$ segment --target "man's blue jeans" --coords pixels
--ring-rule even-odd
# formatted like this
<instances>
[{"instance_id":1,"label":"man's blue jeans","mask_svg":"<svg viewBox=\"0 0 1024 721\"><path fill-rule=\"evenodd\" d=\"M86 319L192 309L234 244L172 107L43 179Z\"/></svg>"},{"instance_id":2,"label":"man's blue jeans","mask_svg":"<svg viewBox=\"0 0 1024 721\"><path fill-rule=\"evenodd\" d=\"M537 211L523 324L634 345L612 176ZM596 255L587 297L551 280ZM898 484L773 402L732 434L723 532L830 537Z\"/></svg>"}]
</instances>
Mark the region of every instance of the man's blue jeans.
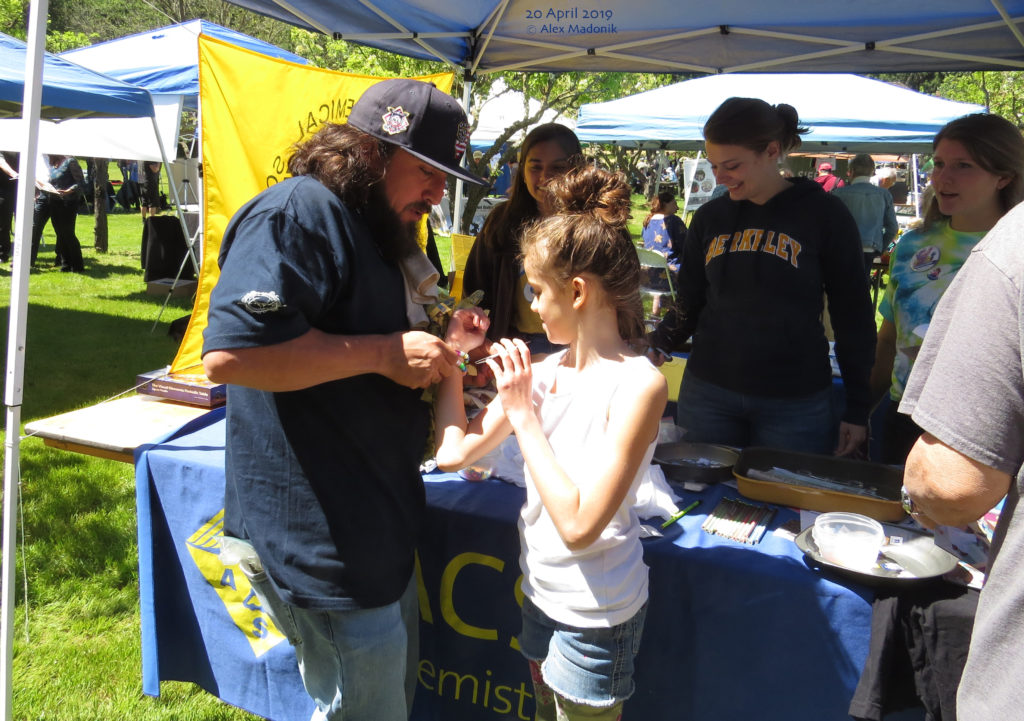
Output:
<instances>
[{"instance_id":1,"label":"man's blue jeans","mask_svg":"<svg viewBox=\"0 0 1024 721\"><path fill-rule=\"evenodd\" d=\"M306 610L284 603L263 572L264 579L250 579L264 609L294 646L304 686L318 706L310 721L408 721L415 691L418 660L418 607L414 575L400 601L379 608L339 611Z\"/></svg>"}]
</instances>

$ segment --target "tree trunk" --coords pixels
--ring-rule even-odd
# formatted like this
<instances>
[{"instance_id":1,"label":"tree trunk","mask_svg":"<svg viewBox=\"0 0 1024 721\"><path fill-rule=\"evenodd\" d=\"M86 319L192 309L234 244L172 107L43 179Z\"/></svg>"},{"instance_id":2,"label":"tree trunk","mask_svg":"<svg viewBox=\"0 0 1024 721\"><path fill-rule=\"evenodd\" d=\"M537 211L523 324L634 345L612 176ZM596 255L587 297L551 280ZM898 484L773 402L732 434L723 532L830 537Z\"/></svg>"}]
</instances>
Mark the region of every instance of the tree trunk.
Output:
<instances>
[{"instance_id":1,"label":"tree trunk","mask_svg":"<svg viewBox=\"0 0 1024 721\"><path fill-rule=\"evenodd\" d=\"M108 252L108 228L107 219L108 197L107 191L108 177L108 158L96 158L93 163L93 191L94 213L94 247L96 251L103 253Z\"/></svg>"}]
</instances>

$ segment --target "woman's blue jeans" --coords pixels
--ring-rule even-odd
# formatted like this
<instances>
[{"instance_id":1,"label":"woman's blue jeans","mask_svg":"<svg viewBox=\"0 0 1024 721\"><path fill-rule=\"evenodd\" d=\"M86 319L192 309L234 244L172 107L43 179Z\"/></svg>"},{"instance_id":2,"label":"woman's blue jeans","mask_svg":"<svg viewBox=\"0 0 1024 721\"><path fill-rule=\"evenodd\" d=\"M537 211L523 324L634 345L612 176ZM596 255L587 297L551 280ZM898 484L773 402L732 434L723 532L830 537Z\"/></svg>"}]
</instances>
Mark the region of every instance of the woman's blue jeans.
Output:
<instances>
[{"instance_id":1,"label":"woman's blue jeans","mask_svg":"<svg viewBox=\"0 0 1024 721\"><path fill-rule=\"evenodd\" d=\"M690 373L684 373L677 403L677 424L685 430L684 441L715 443L738 447L761 446L826 455L834 450L837 439L837 430L833 410L833 393L831 387L807 396L781 398L750 395L736 392L702 380Z\"/></svg>"}]
</instances>

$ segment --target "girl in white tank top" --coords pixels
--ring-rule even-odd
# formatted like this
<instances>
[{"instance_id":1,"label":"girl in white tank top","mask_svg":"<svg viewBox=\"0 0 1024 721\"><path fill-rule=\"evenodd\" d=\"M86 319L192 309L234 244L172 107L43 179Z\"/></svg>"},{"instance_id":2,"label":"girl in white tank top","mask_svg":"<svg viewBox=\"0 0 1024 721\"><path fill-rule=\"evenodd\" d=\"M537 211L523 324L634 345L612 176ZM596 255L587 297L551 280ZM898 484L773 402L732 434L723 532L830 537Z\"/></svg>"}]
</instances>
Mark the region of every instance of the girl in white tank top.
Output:
<instances>
[{"instance_id":1,"label":"girl in white tank top","mask_svg":"<svg viewBox=\"0 0 1024 721\"><path fill-rule=\"evenodd\" d=\"M646 609L647 580L634 505L636 489L651 460L667 396L666 380L645 358L631 351L629 341L643 336L643 313L639 291L640 265L627 225L630 189L619 177L590 166L567 174L549 186L557 213L528 228L523 237L524 268L535 297L533 304L550 342L569 346L534 365L523 341L503 339L487 349L499 396L468 424L463 406L461 377L451 376L442 381L436 410L437 462L442 469L453 470L469 465L515 432L526 464L527 499L520 516L525 623L519 640L533 675L538 719L561 718L615 719L633 689L632 666ZM458 311L450 322L446 340L456 351L467 353L483 343L489 320L479 309Z\"/></svg>"}]
</instances>

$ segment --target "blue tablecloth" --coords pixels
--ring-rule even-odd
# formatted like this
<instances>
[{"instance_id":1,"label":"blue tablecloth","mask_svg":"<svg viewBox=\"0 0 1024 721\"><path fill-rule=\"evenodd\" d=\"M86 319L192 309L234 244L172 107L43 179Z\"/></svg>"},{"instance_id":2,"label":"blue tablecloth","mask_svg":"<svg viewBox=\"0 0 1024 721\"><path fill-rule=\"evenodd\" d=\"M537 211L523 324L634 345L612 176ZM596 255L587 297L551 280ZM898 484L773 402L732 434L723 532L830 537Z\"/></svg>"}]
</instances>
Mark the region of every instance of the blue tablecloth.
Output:
<instances>
[{"instance_id":1,"label":"blue tablecloth","mask_svg":"<svg viewBox=\"0 0 1024 721\"><path fill-rule=\"evenodd\" d=\"M698 497L702 504L659 539L645 541L645 559L651 569L651 601L636 674L637 693L626 706L624 720L778 719L787 721L843 719L868 652L872 593L856 584L834 582L810 567L792 542L767 533L760 545L750 547L701 532L700 524L723 496L736 497L735 490L716 485L700 494L688 494L685 503ZM170 438L136 453L144 691L156 696L161 680L190 680L230 703L278 721L307 721L313 708L302 687L290 646L272 630L238 570L222 566L216 554L223 500L224 421L222 409L189 424ZM428 511L418 553L421 618L421 660L414 718L436 721L532 718L532 695L525 662L516 649L519 615L517 514L524 490L498 481L467 483L450 474L426 475ZM771 528L796 516L792 510L779 509Z\"/></svg>"}]
</instances>

